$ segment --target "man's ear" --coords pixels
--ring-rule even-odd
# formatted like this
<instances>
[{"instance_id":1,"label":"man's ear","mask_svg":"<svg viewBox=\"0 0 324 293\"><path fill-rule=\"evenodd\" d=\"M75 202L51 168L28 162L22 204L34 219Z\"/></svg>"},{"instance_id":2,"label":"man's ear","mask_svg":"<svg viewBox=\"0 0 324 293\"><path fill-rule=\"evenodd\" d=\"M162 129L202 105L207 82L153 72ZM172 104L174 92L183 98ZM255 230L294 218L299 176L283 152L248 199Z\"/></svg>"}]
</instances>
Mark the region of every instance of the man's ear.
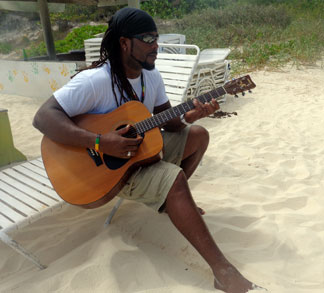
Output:
<instances>
[{"instance_id":1,"label":"man's ear","mask_svg":"<svg viewBox=\"0 0 324 293\"><path fill-rule=\"evenodd\" d=\"M122 51L127 51L127 50L129 46L130 40L128 38L124 37L120 37L119 41L120 45Z\"/></svg>"}]
</instances>

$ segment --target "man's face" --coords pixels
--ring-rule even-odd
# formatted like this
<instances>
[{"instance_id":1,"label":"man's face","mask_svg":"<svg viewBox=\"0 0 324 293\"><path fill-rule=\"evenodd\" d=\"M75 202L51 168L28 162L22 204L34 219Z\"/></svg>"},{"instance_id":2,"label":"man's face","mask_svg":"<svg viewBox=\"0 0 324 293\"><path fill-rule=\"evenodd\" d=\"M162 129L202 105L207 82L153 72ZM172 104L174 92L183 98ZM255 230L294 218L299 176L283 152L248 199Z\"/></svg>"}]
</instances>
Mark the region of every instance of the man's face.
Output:
<instances>
[{"instance_id":1,"label":"man's face","mask_svg":"<svg viewBox=\"0 0 324 293\"><path fill-rule=\"evenodd\" d=\"M131 39L131 48L130 57L138 61L139 62L141 62L141 66L145 69L150 70L154 69L155 65L155 61L157 57L158 44L157 43L158 37L158 33L156 32L147 32L149 33L145 33L133 36Z\"/></svg>"}]
</instances>

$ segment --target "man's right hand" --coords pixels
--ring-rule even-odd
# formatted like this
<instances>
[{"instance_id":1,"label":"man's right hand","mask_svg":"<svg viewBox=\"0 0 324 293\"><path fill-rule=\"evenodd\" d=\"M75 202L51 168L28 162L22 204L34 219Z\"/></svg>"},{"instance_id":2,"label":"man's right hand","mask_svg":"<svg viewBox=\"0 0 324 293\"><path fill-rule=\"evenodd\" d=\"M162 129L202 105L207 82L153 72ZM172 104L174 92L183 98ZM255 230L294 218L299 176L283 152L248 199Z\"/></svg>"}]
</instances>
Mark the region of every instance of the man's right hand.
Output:
<instances>
[{"instance_id":1,"label":"man's right hand","mask_svg":"<svg viewBox=\"0 0 324 293\"><path fill-rule=\"evenodd\" d=\"M128 131L132 131L131 127L132 126L128 125L121 129L104 134L101 135L100 139L99 150L104 153L115 157L122 158L129 158L135 156L140 145L143 139L141 136L137 135L136 138L132 138L126 137L128 132Z\"/></svg>"}]
</instances>

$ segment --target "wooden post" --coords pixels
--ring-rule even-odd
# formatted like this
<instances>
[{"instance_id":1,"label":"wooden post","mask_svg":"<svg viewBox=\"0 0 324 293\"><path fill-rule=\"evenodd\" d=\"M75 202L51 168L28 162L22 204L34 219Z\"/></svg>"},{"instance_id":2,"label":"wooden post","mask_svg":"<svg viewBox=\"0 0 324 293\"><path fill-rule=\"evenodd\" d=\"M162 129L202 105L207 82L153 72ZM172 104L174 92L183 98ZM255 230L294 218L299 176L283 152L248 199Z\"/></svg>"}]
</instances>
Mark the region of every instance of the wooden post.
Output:
<instances>
[{"instance_id":1,"label":"wooden post","mask_svg":"<svg viewBox=\"0 0 324 293\"><path fill-rule=\"evenodd\" d=\"M52 32L50 20L48 7L47 0L36 0L38 1L40 17L44 35L48 55L50 60L55 60L56 58L56 54L55 49L54 40Z\"/></svg>"},{"instance_id":2,"label":"wooden post","mask_svg":"<svg viewBox=\"0 0 324 293\"><path fill-rule=\"evenodd\" d=\"M128 7L132 7L140 9L140 0L128 0Z\"/></svg>"}]
</instances>

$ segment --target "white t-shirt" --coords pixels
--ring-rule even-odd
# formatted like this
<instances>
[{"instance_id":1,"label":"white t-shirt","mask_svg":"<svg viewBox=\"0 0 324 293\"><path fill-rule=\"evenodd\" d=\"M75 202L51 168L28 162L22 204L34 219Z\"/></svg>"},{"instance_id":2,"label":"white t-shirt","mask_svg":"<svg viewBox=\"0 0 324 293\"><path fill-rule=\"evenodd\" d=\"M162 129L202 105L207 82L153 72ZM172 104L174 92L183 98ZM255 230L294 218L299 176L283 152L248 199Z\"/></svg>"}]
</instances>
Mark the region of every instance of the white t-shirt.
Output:
<instances>
[{"instance_id":1,"label":"white t-shirt","mask_svg":"<svg viewBox=\"0 0 324 293\"><path fill-rule=\"evenodd\" d=\"M112 89L110 63L107 63L100 67L83 71L78 74L65 85L53 94L56 99L61 106L70 117L85 113L102 114L110 112L117 108L115 97ZM150 71L142 69L144 81L145 93L144 104L152 114L154 108L163 104L168 101L165 91L164 83L160 74L156 69ZM133 87L138 97L141 97L142 89L140 76L135 79L128 79ZM120 92L115 84L115 92L117 96L118 103L120 103Z\"/></svg>"}]
</instances>

